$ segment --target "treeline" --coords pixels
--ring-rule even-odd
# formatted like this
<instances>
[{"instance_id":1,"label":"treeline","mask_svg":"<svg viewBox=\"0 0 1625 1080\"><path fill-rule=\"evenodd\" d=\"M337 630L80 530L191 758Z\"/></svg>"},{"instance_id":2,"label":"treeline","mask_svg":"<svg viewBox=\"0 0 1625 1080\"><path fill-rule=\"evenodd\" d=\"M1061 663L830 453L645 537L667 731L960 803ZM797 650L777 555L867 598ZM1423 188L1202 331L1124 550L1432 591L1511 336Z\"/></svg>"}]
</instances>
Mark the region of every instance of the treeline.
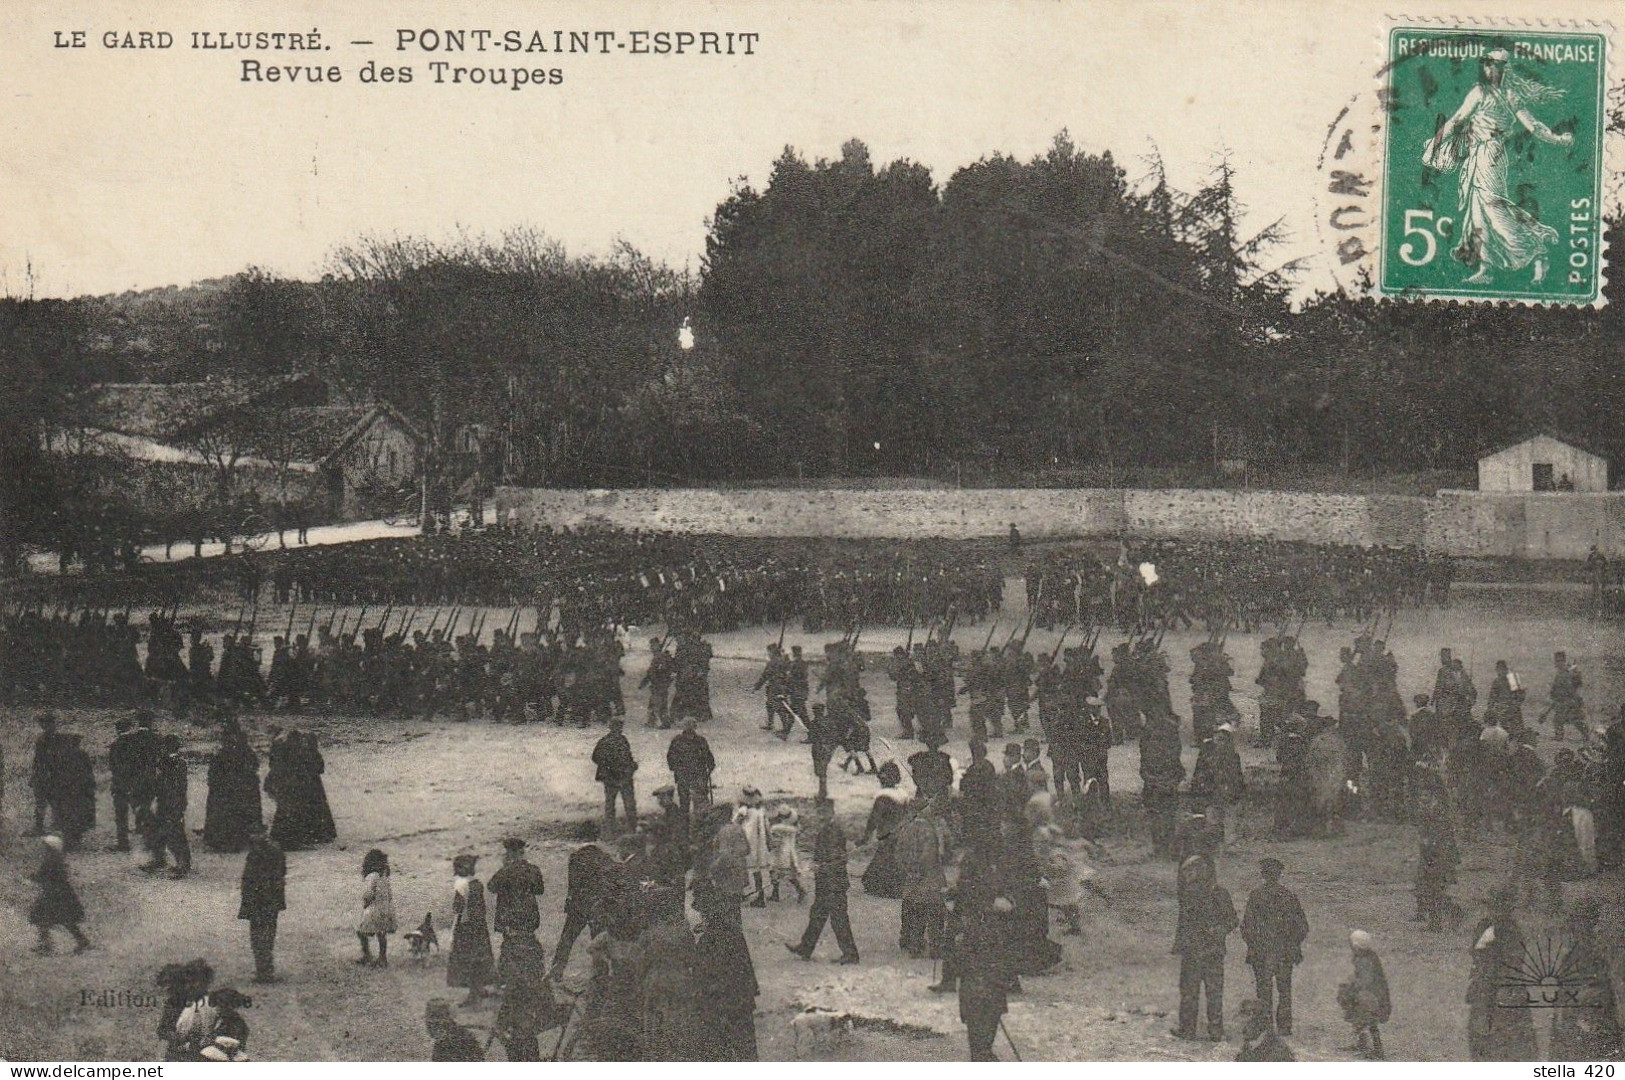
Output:
<instances>
[{"instance_id":1,"label":"treeline","mask_svg":"<svg viewBox=\"0 0 1625 1080\"><path fill-rule=\"evenodd\" d=\"M366 239L336 253L320 282L288 281L255 269L205 286L120 297L0 302L4 405L13 418L3 448L6 510L59 488L38 462L36 433L70 416L75 393L92 381L251 377L311 370L385 396L430 432L432 469L472 424L484 429L488 479L563 486L662 484L757 478L950 473L955 463L1015 475L1101 464L1178 466L1238 459L1269 466L1404 472L1467 467L1482 452L1537 429L1553 430L1625 461L1625 431L1614 420L1625 403L1618 273L1605 311L1379 302L1325 294L1291 305L1295 266L1281 261L1277 227L1248 236L1227 160L1194 192L1173 191L1155 165L1135 179L1110 155L1082 153L1064 134L1032 161L997 154L958 170L940 185L925 166L903 160L877 166L856 140L835 159L810 161L787 148L760 187L737 182L711 219L699 275L680 273L621 243L606 258L578 258L533 232L486 240ZM1618 219L1608 227L1611 250L1625 250ZM692 320L692 349L678 342L683 320Z\"/></svg>"}]
</instances>

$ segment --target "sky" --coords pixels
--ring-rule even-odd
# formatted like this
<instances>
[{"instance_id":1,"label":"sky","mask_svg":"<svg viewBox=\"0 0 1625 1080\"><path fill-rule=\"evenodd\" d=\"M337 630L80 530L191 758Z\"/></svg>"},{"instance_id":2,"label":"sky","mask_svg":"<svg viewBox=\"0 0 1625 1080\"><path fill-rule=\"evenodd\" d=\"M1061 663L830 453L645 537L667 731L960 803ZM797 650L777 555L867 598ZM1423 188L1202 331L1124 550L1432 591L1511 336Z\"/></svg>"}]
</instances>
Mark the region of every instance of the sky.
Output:
<instances>
[{"instance_id":1,"label":"sky","mask_svg":"<svg viewBox=\"0 0 1625 1080\"><path fill-rule=\"evenodd\" d=\"M572 254L604 254L618 237L671 264L699 270L707 218L740 176L759 185L786 144L812 158L837 156L845 139L862 138L877 164L904 157L928 165L940 185L958 168L997 151L1025 158L1041 153L1063 127L1085 150L1111 150L1133 180L1143 176L1154 145L1177 188L1198 187L1227 148L1254 230L1281 218L1291 237L1277 257L1306 259L1302 288L1331 284L1326 248L1316 229L1316 163L1328 126L1351 97L1368 89L1381 62L1388 4L1347 0L1216 0L1210 3L783 0L772 2L245 3L9 0L0 12L0 295L69 296L187 283L258 266L296 278L320 276L332 251L364 234L445 237L530 227L564 243ZM437 53L396 49L399 30L613 30L623 45L635 30L755 33L754 56ZM320 30L326 52L231 52L190 48L193 32ZM558 68L563 83L517 89L434 83L429 62L464 66ZM242 83L244 58L270 65L339 66L337 84ZM106 48L104 33L170 32L171 49ZM357 73L366 62L414 68L412 84L362 84ZM1599 16L1618 8L1589 0L1567 0L1565 13ZM54 47L78 29L85 32L85 49ZM1554 11L1512 0L1493 10ZM1468 0L1452 10L1491 10Z\"/></svg>"}]
</instances>

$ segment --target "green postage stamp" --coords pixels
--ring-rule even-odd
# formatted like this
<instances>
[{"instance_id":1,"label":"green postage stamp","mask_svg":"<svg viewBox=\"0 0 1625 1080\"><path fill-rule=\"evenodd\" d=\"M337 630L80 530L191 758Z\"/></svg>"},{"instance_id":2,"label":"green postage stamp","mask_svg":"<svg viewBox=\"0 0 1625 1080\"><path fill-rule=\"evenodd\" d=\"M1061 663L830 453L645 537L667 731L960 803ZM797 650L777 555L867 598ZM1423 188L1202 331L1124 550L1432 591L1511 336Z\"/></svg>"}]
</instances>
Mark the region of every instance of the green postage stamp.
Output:
<instances>
[{"instance_id":1,"label":"green postage stamp","mask_svg":"<svg viewBox=\"0 0 1625 1080\"><path fill-rule=\"evenodd\" d=\"M1385 296L1589 305L1600 303L1604 277L1602 206L1605 170L1605 101L1609 38L1605 33L1558 29L1473 26L1455 29L1440 25L1396 26L1390 32L1381 91L1383 170L1378 291Z\"/></svg>"}]
</instances>

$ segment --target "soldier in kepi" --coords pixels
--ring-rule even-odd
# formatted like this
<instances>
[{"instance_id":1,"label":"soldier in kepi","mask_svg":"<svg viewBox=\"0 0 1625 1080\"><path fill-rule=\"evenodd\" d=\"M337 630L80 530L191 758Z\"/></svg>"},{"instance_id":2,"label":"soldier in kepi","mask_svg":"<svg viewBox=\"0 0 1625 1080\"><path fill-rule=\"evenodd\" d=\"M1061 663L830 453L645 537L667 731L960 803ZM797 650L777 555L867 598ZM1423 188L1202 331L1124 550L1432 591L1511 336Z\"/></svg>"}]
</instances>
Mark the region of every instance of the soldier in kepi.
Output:
<instances>
[{"instance_id":1,"label":"soldier in kepi","mask_svg":"<svg viewBox=\"0 0 1625 1080\"><path fill-rule=\"evenodd\" d=\"M1546 710L1551 719L1554 741L1565 741L1565 727L1573 725L1583 742L1590 742L1590 733L1584 718L1584 702L1579 692L1582 684L1581 673L1577 667L1570 664L1565 651L1557 651L1554 655L1554 674L1550 692L1550 702Z\"/></svg>"}]
</instances>

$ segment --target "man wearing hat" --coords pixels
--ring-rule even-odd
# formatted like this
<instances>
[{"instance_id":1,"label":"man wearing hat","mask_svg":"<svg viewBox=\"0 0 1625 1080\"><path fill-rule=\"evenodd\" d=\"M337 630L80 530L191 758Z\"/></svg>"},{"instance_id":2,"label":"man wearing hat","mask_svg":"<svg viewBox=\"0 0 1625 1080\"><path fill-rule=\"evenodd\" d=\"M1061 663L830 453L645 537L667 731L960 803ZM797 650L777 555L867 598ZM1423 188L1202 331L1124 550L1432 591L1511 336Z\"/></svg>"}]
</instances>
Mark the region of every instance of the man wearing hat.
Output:
<instances>
[{"instance_id":1,"label":"man wearing hat","mask_svg":"<svg viewBox=\"0 0 1625 1080\"><path fill-rule=\"evenodd\" d=\"M503 936L502 956L499 960L499 970L504 970L510 940L528 939L533 941L540 924L539 898L544 892L545 886L542 872L525 857L526 842L517 836L503 840L503 866L487 881L487 890L495 899L492 929Z\"/></svg>"},{"instance_id":2,"label":"man wearing hat","mask_svg":"<svg viewBox=\"0 0 1625 1080\"><path fill-rule=\"evenodd\" d=\"M1210 737L1202 742L1192 774L1188 790L1194 809L1202 811L1221 845L1224 841L1228 806L1240 800L1246 788L1241 762L1233 740L1234 726L1225 722L1217 726Z\"/></svg>"},{"instance_id":3,"label":"man wearing hat","mask_svg":"<svg viewBox=\"0 0 1625 1080\"><path fill-rule=\"evenodd\" d=\"M122 716L115 719L115 736L108 751L116 842L109 850L130 851L129 828L131 817L135 818L137 829L142 827L142 815L138 806L132 805L132 794L145 785L134 751L139 747L132 717Z\"/></svg>"},{"instance_id":4,"label":"man wearing hat","mask_svg":"<svg viewBox=\"0 0 1625 1080\"><path fill-rule=\"evenodd\" d=\"M256 970L254 982L269 983L279 981L274 968L274 949L279 915L285 908L286 857L282 849L270 838L263 822L250 825L249 844L241 877L239 919L249 922L249 939Z\"/></svg>"},{"instance_id":5,"label":"man wearing hat","mask_svg":"<svg viewBox=\"0 0 1625 1080\"><path fill-rule=\"evenodd\" d=\"M1406 724L1415 760L1436 760L1449 745L1449 735L1437 711L1430 706L1430 697L1423 692L1413 696L1414 711Z\"/></svg>"},{"instance_id":6,"label":"man wearing hat","mask_svg":"<svg viewBox=\"0 0 1625 1080\"><path fill-rule=\"evenodd\" d=\"M675 791L679 806L685 814L703 814L710 803L711 777L716 765L709 743L696 729L696 720L692 717L685 717L681 731L672 739L667 752L667 764L673 775Z\"/></svg>"},{"instance_id":7,"label":"man wearing hat","mask_svg":"<svg viewBox=\"0 0 1625 1080\"><path fill-rule=\"evenodd\" d=\"M998 776L1002 809L1005 816L1019 815L1030 798L1031 791L1020 743L1010 742L1005 744L1003 751L1004 772Z\"/></svg>"},{"instance_id":8,"label":"man wearing hat","mask_svg":"<svg viewBox=\"0 0 1625 1080\"><path fill-rule=\"evenodd\" d=\"M1303 960L1302 946L1309 929L1305 913L1297 896L1280 882L1285 864L1270 856L1259 863L1262 883L1251 891L1245 907L1241 925L1241 934L1246 946L1246 963L1253 969L1259 1006L1265 1023L1282 1036L1292 1033L1292 969Z\"/></svg>"},{"instance_id":9,"label":"man wearing hat","mask_svg":"<svg viewBox=\"0 0 1625 1080\"><path fill-rule=\"evenodd\" d=\"M653 849L650 855L651 869L655 880L665 884L682 884L690 863L690 833L688 813L677 802L675 786L663 785L653 792L662 814L652 827Z\"/></svg>"},{"instance_id":10,"label":"man wearing hat","mask_svg":"<svg viewBox=\"0 0 1625 1080\"><path fill-rule=\"evenodd\" d=\"M638 766L623 730L623 722L620 716L610 716L609 730L595 745L591 759L596 768L596 779L604 788L604 826L611 835L615 832L615 817L616 799L620 800L628 831L636 830L637 816L633 776Z\"/></svg>"},{"instance_id":11,"label":"man wearing hat","mask_svg":"<svg viewBox=\"0 0 1625 1080\"><path fill-rule=\"evenodd\" d=\"M1109 777L1109 751L1117 737L1111 722L1104 709L1103 698L1091 695L1085 698L1082 721L1080 766L1084 790L1092 791L1102 809L1111 811L1111 795Z\"/></svg>"},{"instance_id":12,"label":"man wearing hat","mask_svg":"<svg viewBox=\"0 0 1625 1080\"><path fill-rule=\"evenodd\" d=\"M1240 1010L1243 1027L1243 1043L1235 1058L1237 1062L1291 1062L1296 1060L1293 1051L1280 1037L1271 1024L1268 1007L1258 1000L1250 999L1242 1003Z\"/></svg>"},{"instance_id":13,"label":"man wearing hat","mask_svg":"<svg viewBox=\"0 0 1625 1080\"><path fill-rule=\"evenodd\" d=\"M910 755L908 762L910 773L920 798L928 800L948 792L953 787L954 773L951 758L941 749L947 740L939 729L929 728L922 730L920 737L927 747Z\"/></svg>"},{"instance_id":14,"label":"man wearing hat","mask_svg":"<svg viewBox=\"0 0 1625 1080\"><path fill-rule=\"evenodd\" d=\"M1008 1009L1008 993L1017 982L1009 942L1012 932L1009 924L1014 910L1011 900L999 895L986 904L978 903L959 915L960 929L951 947L951 958L957 977L961 1021L966 1024L970 1061L998 1061L993 1049L1002 1018Z\"/></svg>"},{"instance_id":15,"label":"man wearing hat","mask_svg":"<svg viewBox=\"0 0 1625 1080\"><path fill-rule=\"evenodd\" d=\"M34 798L33 836L45 834L47 811L52 809L60 820L62 807L54 805L59 799L61 759L65 741L57 729L57 719L54 713L45 712L35 719L40 732L35 740L30 771L30 785Z\"/></svg>"},{"instance_id":16,"label":"man wearing hat","mask_svg":"<svg viewBox=\"0 0 1625 1080\"><path fill-rule=\"evenodd\" d=\"M814 893L806 929L800 943L785 946L793 954L804 960L810 960L826 923L831 925L841 951L836 963L845 965L860 963L859 952L853 934L848 912L849 877L847 863L847 838L839 822L835 819L833 801L821 798L815 803L814 878Z\"/></svg>"},{"instance_id":17,"label":"man wearing hat","mask_svg":"<svg viewBox=\"0 0 1625 1080\"><path fill-rule=\"evenodd\" d=\"M1180 957L1179 986L1179 1023L1172 1033L1178 1038L1192 1040L1202 1038L1198 1031L1199 1008L1204 992L1206 996L1207 1036L1208 1041L1223 1041L1223 997L1226 938L1239 924L1229 892L1218 883L1209 863L1195 855L1181 866L1178 890L1178 919L1172 952Z\"/></svg>"},{"instance_id":18,"label":"man wearing hat","mask_svg":"<svg viewBox=\"0 0 1625 1080\"><path fill-rule=\"evenodd\" d=\"M449 1002L443 999L431 999L425 1006L425 1027L429 1037L433 1040L430 1060L436 1062L482 1062L486 1059L478 1041L470 1031L455 1022Z\"/></svg>"}]
</instances>

